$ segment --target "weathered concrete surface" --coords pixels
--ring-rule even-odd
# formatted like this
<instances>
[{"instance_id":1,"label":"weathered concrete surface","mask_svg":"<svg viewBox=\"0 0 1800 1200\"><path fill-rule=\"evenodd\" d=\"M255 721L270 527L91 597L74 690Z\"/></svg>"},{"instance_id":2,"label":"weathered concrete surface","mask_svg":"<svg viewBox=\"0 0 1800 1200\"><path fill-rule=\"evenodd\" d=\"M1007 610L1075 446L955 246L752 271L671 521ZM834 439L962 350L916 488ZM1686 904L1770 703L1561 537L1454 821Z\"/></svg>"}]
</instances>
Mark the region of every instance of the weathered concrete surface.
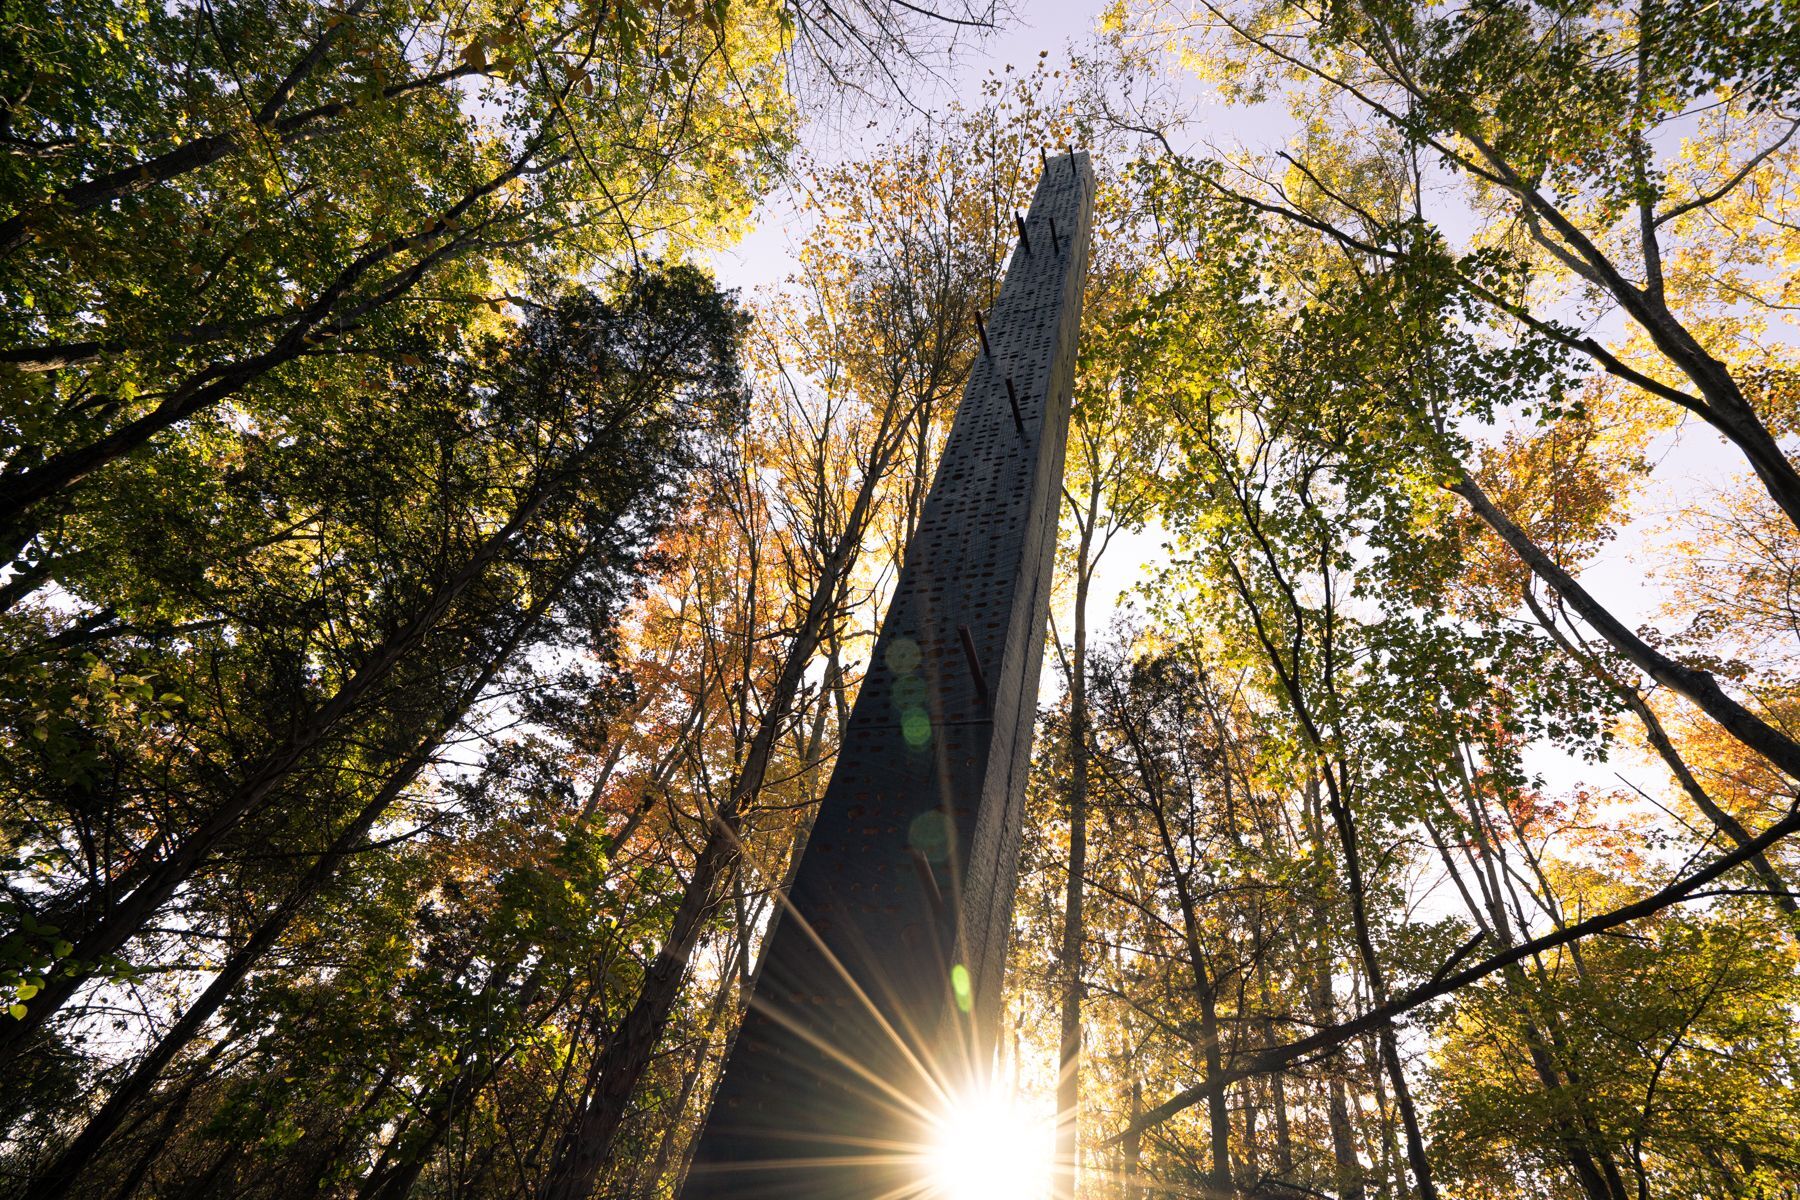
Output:
<instances>
[{"instance_id":1,"label":"weathered concrete surface","mask_svg":"<svg viewBox=\"0 0 1800 1200\"><path fill-rule=\"evenodd\" d=\"M683 1195L689 1200L719 1197L874 1198L918 1195L918 1148L947 1090L964 1086L990 1063L1017 873L1017 856L1046 624L1093 193L1086 154L1049 158L1027 221L987 327L991 353L978 359L953 425L783 916L771 934L752 1006L730 1056ZM1005 382L1011 378L1024 430L1017 427Z\"/></svg>"}]
</instances>

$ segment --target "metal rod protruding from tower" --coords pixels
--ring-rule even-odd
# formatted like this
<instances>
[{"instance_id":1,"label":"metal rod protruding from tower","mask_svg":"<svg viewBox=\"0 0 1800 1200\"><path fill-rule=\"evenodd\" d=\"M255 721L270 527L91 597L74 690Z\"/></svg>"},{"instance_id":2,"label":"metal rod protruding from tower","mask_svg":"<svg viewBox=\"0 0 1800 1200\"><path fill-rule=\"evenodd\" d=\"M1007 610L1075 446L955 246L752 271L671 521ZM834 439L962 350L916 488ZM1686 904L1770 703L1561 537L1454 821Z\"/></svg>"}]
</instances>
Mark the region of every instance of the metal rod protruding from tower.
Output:
<instances>
[{"instance_id":1,"label":"metal rod protruding from tower","mask_svg":"<svg viewBox=\"0 0 1800 1200\"><path fill-rule=\"evenodd\" d=\"M1031 254L1031 249L1025 219L1015 211L1015 222L1021 242L1027 254Z\"/></svg>"},{"instance_id":2,"label":"metal rod protruding from tower","mask_svg":"<svg viewBox=\"0 0 1800 1200\"><path fill-rule=\"evenodd\" d=\"M923 853L913 849L911 856L915 871L932 912L941 919L945 914L945 903L930 862Z\"/></svg>"},{"instance_id":3,"label":"metal rod protruding from tower","mask_svg":"<svg viewBox=\"0 0 1800 1200\"><path fill-rule=\"evenodd\" d=\"M991 358L992 352L984 320L980 311L976 310L974 316L980 342L984 354Z\"/></svg>"},{"instance_id":4,"label":"metal rod protruding from tower","mask_svg":"<svg viewBox=\"0 0 1800 1200\"><path fill-rule=\"evenodd\" d=\"M959 639L976 691L979 705L984 708L989 706L988 686L979 659L970 627L966 624L958 624Z\"/></svg>"},{"instance_id":5,"label":"metal rod protruding from tower","mask_svg":"<svg viewBox=\"0 0 1800 1200\"><path fill-rule=\"evenodd\" d=\"M1013 419L1018 432L1021 436L1025 433L1021 410L1012 378L1008 375L1005 380L1005 388L1009 402Z\"/></svg>"}]
</instances>

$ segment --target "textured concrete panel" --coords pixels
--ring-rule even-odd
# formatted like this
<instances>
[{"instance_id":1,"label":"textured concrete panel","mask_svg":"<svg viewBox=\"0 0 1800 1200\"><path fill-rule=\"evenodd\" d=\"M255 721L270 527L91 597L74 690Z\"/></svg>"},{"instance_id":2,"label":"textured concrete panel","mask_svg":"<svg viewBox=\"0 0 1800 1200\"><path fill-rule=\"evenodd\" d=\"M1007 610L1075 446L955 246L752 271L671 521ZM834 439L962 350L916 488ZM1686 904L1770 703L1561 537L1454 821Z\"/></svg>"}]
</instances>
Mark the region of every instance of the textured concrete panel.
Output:
<instances>
[{"instance_id":1,"label":"textured concrete panel","mask_svg":"<svg viewBox=\"0 0 1800 1200\"><path fill-rule=\"evenodd\" d=\"M771 934L750 1012L733 1048L684 1193L687 1200L717 1197L875 1197L917 1195L916 1149L946 1090L962 1086L990 1060L1016 879L1024 796L1047 614L1093 192L1086 154L1049 158L1013 259L987 326L991 354L978 359L952 428L784 913Z\"/></svg>"}]
</instances>

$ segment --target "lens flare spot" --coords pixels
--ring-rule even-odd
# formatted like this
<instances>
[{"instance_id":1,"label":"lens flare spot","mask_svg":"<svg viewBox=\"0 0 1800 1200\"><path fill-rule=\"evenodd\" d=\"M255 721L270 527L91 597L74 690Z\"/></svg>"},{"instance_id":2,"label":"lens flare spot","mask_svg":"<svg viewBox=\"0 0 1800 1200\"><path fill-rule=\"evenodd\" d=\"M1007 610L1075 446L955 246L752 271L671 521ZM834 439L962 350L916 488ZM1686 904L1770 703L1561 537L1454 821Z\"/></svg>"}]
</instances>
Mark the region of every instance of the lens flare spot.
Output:
<instances>
[{"instance_id":1,"label":"lens flare spot","mask_svg":"<svg viewBox=\"0 0 1800 1200\"><path fill-rule=\"evenodd\" d=\"M951 973L951 981L955 1001L959 1009L966 1013L972 1011L973 997L970 973L963 964L959 963L953 966Z\"/></svg>"},{"instance_id":2,"label":"lens flare spot","mask_svg":"<svg viewBox=\"0 0 1800 1200\"><path fill-rule=\"evenodd\" d=\"M897 675L904 675L915 670L920 664L922 657L918 644L912 639L902 636L896 638L886 651L885 660L889 668Z\"/></svg>"}]
</instances>

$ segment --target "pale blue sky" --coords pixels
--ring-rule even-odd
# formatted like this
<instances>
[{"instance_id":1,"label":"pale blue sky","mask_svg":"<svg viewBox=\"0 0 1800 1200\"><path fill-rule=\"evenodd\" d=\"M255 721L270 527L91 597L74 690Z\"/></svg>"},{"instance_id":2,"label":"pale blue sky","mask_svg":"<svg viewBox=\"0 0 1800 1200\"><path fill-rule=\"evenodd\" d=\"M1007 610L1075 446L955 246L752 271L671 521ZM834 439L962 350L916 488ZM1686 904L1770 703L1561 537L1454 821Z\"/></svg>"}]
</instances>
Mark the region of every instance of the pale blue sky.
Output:
<instances>
[{"instance_id":1,"label":"pale blue sky","mask_svg":"<svg viewBox=\"0 0 1800 1200\"><path fill-rule=\"evenodd\" d=\"M825 161L841 161L877 147L924 112L937 112L956 100L975 96L981 80L989 70L1000 71L1008 64L1027 67L1046 49L1054 59L1064 58L1068 45L1084 40L1095 26L1102 0L1054 0L1048 3L1026 3L989 34L970 34L960 39L947 59L929 70L909 72L904 96L851 104L835 98L832 109L816 114L802 132L802 147L811 155ZM765 201L757 216L754 230L735 246L714 255L715 270L726 284L747 289L778 282L788 273L804 227L792 196L782 189Z\"/></svg>"}]
</instances>

